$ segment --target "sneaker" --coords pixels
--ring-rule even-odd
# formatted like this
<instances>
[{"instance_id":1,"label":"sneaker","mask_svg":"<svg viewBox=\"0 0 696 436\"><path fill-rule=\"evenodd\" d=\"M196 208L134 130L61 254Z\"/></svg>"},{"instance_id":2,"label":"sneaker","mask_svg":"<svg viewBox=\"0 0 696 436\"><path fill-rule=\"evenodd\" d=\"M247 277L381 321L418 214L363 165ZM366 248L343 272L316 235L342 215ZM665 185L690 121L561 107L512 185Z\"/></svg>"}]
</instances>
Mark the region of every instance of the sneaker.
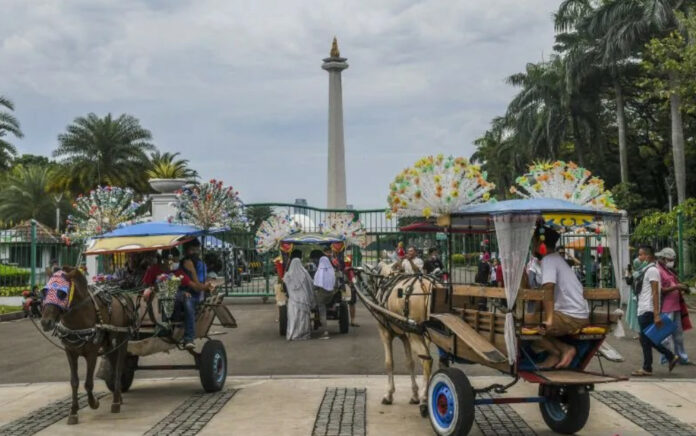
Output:
<instances>
[{"instance_id":1,"label":"sneaker","mask_svg":"<svg viewBox=\"0 0 696 436\"><path fill-rule=\"evenodd\" d=\"M671 373L679 361L679 357L678 356L674 356L670 362L669 365L669 372Z\"/></svg>"},{"instance_id":2,"label":"sneaker","mask_svg":"<svg viewBox=\"0 0 696 436\"><path fill-rule=\"evenodd\" d=\"M194 350L195 348L195 344L192 342L194 341L187 340L184 344L184 348L188 350Z\"/></svg>"}]
</instances>

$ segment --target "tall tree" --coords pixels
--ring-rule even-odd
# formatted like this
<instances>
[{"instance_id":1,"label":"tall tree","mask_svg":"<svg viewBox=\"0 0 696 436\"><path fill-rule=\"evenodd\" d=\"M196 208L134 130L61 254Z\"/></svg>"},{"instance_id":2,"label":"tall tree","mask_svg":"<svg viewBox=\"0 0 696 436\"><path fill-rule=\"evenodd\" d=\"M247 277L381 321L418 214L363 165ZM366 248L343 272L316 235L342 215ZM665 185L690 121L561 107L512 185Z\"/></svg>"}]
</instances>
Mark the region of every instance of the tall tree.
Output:
<instances>
[{"instance_id":1,"label":"tall tree","mask_svg":"<svg viewBox=\"0 0 696 436\"><path fill-rule=\"evenodd\" d=\"M677 17L677 11L686 12L687 4L684 0L609 0L595 10L587 25L590 33L600 36L601 48L605 64L611 64L619 60L624 60L636 55L650 39L664 35L677 28L679 24ZM682 203L686 197L686 179L683 123L681 113L681 98L677 92L671 92L670 105L673 155L678 198L678 202ZM672 85L676 87L676 81L671 81Z\"/></svg>"},{"instance_id":2,"label":"tall tree","mask_svg":"<svg viewBox=\"0 0 696 436\"><path fill-rule=\"evenodd\" d=\"M26 167L21 165L13 168L0 193L0 219L4 222L17 222L28 219L35 219L52 227L55 222L55 212L57 208L64 212L69 210L70 202L67 196L54 193L50 188L54 169L48 166L31 165Z\"/></svg>"},{"instance_id":3,"label":"tall tree","mask_svg":"<svg viewBox=\"0 0 696 436\"><path fill-rule=\"evenodd\" d=\"M7 98L0 95L0 169L6 169L10 167L10 162L17 152L15 147L5 138L9 135L12 135L17 138L23 137L20 127L20 124L16 117L10 112L14 110L14 104Z\"/></svg>"},{"instance_id":4,"label":"tall tree","mask_svg":"<svg viewBox=\"0 0 696 436\"><path fill-rule=\"evenodd\" d=\"M107 185L128 186L145 193L148 189L145 173L150 165L147 153L157 150L150 141L152 137L151 132L143 128L138 120L131 115L123 114L116 118L109 114L102 118L91 112L85 117L78 117L67 128L67 132L58 136L59 147L53 152L53 156L59 158L64 169L59 180L59 185L69 189L73 192L85 192L99 185Z\"/></svg>"}]
</instances>

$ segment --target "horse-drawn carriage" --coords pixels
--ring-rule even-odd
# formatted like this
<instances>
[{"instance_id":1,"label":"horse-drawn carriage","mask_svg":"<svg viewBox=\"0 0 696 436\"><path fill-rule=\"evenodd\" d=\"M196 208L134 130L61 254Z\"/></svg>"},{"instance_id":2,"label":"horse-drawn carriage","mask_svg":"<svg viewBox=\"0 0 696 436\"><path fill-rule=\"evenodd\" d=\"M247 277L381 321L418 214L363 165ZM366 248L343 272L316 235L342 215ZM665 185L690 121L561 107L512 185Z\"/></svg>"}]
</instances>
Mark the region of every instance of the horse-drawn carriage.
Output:
<instances>
[{"instance_id":1,"label":"horse-drawn carriage","mask_svg":"<svg viewBox=\"0 0 696 436\"><path fill-rule=\"evenodd\" d=\"M422 274L393 274L387 265L357 269L357 295L377 320L384 347L389 389L382 402L391 405L394 390L391 342L398 337L403 341L411 374L413 395L410 403L420 405L421 414L429 417L434 430L440 435L465 435L473 425L475 404L538 402L544 419L552 430L562 433L574 433L584 426L589 415L589 393L595 385L625 379L605 374L600 360L601 373L588 371L588 365L595 356L618 360L622 358L603 341L620 316L621 295L618 289L584 289L560 255L548 258L548 275L538 289L528 285L525 275L527 259L556 246L545 246L546 230L552 244L566 228L589 226L601 222L606 232L614 278L621 276L620 266L628 259L621 259L619 228L620 215L602 181L572 162L540 162L529 166L529 172L517 178L509 191L524 199L495 202L489 198L494 185L486 180L486 173L465 158L436 155L422 158L395 177L388 198L390 213L400 217L424 217L426 221L421 227L430 232L434 229L448 235L449 279L446 283L434 276ZM452 242L456 235L467 234L495 234L502 271L502 288L458 280L467 270L453 264ZM480 364L514 377L510 384L473 388L461 370L449 366L453 364ZM539 385L538 396L520 398L498 397L521 379ZM422 360L424 389L419 392L411 350ZM432 360L429 344L437 345L440 368L431 378ZM564 274L564 290L551 284L560 282L553 276ZM564 313L557 304L562 299L567 305ZM569 316L567 307L571 307L576 317ZM478 281L489 282L488 276Z\"/></svg>"},{"instance_id":2,"label":"horse-drawn carriage","mask_svg":"<svg viewBox=\"0 0 696 436\"><path fill-rule=\"evenodd\" d=\"M122 373L121 386L123 391L127 391L131 384L136 370L182 369L195 369L199 371L202 387L208 392L219 391L224 385L227 373L227 356L223 343L217 340L211 339L210 329L216 317L222 327L233 328L237 326L235 319L223 303L223 295L213 292L197 305L195 324L195 338L204 340L201 351L187 350L194 359L194 365L139 365L139 358L153 354L182 348L181 343L184 332L181 317L174 313L174 300L179 281L175 280L171 283L167 283L169 278L163 278L155 287L152 299L147 303L141 296L143 286L127 293L135 301L139 301L136 307L138 323L129 340L125 367ZM107 255L120 256L128 253L141 252L153 252L175 248L195 238L203 238L215 232L206 232L191 226L177 225L161 222L151 222L120 228L97 239L86 249L85 255ZM113 390L113 371L105 358L102 373L109 389ZM120 292L106 281L96 285L97 288L102 287L109 292Z\"/></svg>"},{"instance_id":3,"label":"horse-drawn carriage","mask_svg":"<svg viewBox=\"0 0 696 436\"><path fill-rule=\"evenodd\" d=\"M223 295L212 292L197 304L195 316L195 338L205 341L199 351L194 348L186 350L194 360L193 365L141 365L138 358L175 349L185 350L181 341L184 333L181 317L175 316L174 301L180 281L172 274L165 274L158 278L158 284L148 292L145 286L126 289L108 274L98 275L95 284L90 285L84 273L76 268L66 267L51 278L44 292L43 328L58 337L65 346L70 364L73 383L73 408L68 421L71 425L77 423L77 356L84 356L87 361L87 379L85 383L88 393L91 407L96 408L100 404L92 394L93 378L97 357L102 355L102 366L99 372L109 389L115 393L111 412L119 412L121 403L121 394L130 388L136 370L191 369L198 370L203 388L209 393L223 389L227 373L227 355L222 342L212 339L210 329L216 317L222 327L236 327L236 321L223 302ZM173 248L210 233L196 227L159 222L150 222L120 228L92 240L84 254L90 256L99 256L99 262L112 264L133 253L153 252Z\"/></svg>"},{"instance_id":4,"label":"horse-drawn carriage","mask_svg":"<svg viewBox=\"0 0 696 436\"><path fill-rule=\"evenodd\" d=\"M346 238L338 234L302 233L296 233L281 239L279 246L281 258L277 264L280 278L289 266L293 253L307 261L308 270L317 267L313 264L318 261L325 251L330 250L336 272L336 279L334 291L326 308L327 312L327 320L338 320L340 333L348 333L350 324L350 319L348 303L351 299L352 289L347 284L345 278L345 260ZM280 279L275 288L275 297L279 313L279 334L285 337L287 325L287 290ZM314 310L315 326L318 314Z\"/></svg>"}]
</instances>

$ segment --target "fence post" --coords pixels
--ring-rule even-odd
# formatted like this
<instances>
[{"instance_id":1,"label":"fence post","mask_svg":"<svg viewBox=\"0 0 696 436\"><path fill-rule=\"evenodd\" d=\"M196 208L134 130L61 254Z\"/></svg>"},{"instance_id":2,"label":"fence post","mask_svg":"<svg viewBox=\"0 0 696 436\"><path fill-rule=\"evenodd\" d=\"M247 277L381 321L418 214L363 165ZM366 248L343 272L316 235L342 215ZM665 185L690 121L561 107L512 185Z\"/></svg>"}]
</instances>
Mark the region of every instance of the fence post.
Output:
<instances>
[{"instance_id":1,"label":"fence post","mask_svg":"<svg viewBox=\"0 0 696 436\"><path fill-rule=\"evenodd\" d=\"M684 260L683 237L683 214L680 209L677 214L678 234L678 262L678 273L681 280L684 276Z\"/></svg>"},{"instance_id":2,"label":"fence post","mask_svg":"<svg viewBox=\"0 0 696 436\"><path fill-rule=\"evenodd\" d=\"M31 271L30 276L30 282L31 290L33 290L36 285L36 265L37 243L37 222L32 219L31 222L31 227L30 264Z\"/></svg>"}]
</instances>

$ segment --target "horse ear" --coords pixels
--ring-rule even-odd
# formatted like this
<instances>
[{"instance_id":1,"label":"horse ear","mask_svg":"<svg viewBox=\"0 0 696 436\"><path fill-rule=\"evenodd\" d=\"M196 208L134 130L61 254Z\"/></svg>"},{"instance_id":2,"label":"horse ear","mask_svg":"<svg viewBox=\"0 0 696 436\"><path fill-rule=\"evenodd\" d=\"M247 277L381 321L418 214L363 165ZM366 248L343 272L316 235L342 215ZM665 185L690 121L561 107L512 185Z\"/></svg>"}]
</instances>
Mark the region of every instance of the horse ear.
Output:
<instances>
[{"instance_id":1,"label":"horse ear","mask_svg":"<svg viewBox=\"0 0 696 436\"><path fill-rule=\"evenodd\" d=\"M76 269L75 268L69 265L64 265L61 270L67 273L69 273Z\"/></svg>"},{"instance_id":2,"label":"horse ear","mask_svg":"<svg viewBox=\"0 0 696 436\"><path fill-rule=\"evenodd\" d=\"M82 276L82 274L80 270L76 268L71 268L68 270L67 271L64 267L64 271L68 272L67 273L67 278L69 278L71 280L76 278Z\"/></svg>"}]
</instances>

